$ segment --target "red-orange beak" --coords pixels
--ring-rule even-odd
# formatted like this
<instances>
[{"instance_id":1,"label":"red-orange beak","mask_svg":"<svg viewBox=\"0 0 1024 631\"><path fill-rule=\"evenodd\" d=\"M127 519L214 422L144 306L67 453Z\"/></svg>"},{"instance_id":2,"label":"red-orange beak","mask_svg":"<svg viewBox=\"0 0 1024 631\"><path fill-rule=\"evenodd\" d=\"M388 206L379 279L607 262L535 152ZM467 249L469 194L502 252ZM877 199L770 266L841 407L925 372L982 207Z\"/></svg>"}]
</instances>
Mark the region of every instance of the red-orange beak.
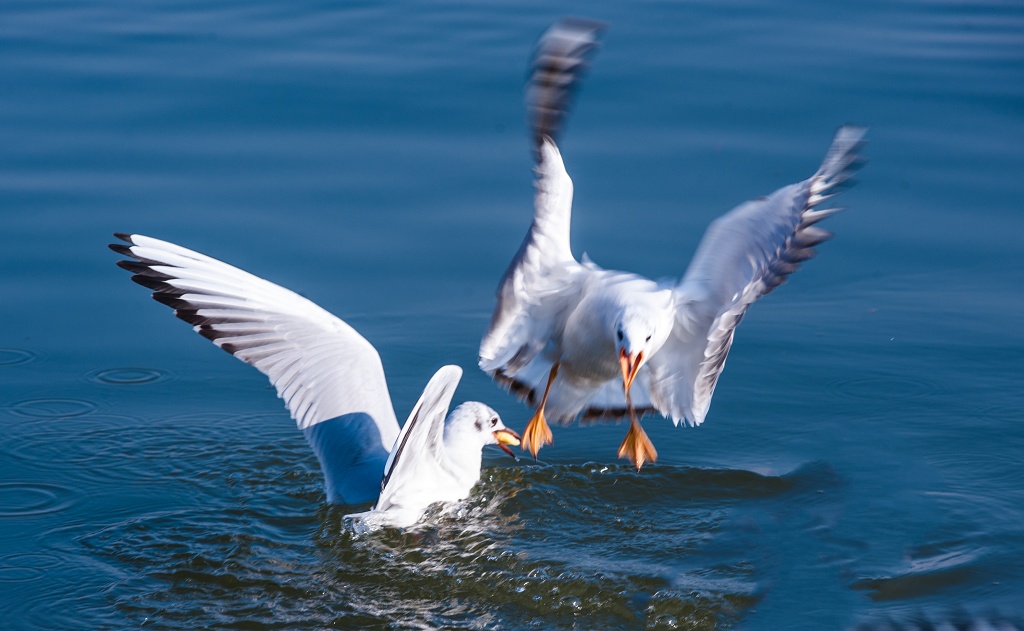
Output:
<instances>
[{"instance_id":1,"label":"red-orange beak","mask_svg":"<svg viewBox=\"0 0 1024 631\"><path fill-rule=\"evenodd\" d=\"M628 355L624 349L620 349L619 359L622 372L625 393L628 395L632 384L644 360L644 356L642 351L638 352L635 356Z\"/></svg>"}]
</instances>

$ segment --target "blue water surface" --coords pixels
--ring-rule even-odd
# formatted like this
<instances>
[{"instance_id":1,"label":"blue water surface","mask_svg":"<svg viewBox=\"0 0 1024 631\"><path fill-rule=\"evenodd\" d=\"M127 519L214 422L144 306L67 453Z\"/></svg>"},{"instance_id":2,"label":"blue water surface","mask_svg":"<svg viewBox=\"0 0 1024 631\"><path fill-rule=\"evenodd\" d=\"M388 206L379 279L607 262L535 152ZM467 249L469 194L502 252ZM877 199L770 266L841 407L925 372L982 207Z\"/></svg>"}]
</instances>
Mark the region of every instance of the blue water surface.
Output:
<instances>
[{"instance_id":1,"label":"blue water surface","mask_svg":"<svg viewBox=\"0 0 1024 631\"><path fill-rule=\"evenodd\" d=\"M0 615L7 629L185 628L846 629L865 621L951 611L1024 613L1024 178L1024 9L1018 2L897 1L452 3L10 0L0 5L0 294ZM475 369L477 346L489 319L495 287L532 219L532 176L522 95L527 62L539 33L567 13L605 20L608 29L561 142L575 190L573 245L601 265L661 278L681 276L708 222L737 204L813 174L838 124L869 125L868 165L840 202L849 209L827 223L837 238L744 318L705 425L687 430L655 417L644 421L661 457L639 474L615 457L624 426L560 427L538 463L485 452L485 476L457 520L438 516L423 529L354 538L326 500L317 462L266 379L199 337L131 282L106 247L116 230L152 235L210 254L299 292L348 321L379 349L401 420L437 366L453 362L467 369L455 400L483 399L520 431L530 411Z\"/></svg>"}]
</instances>

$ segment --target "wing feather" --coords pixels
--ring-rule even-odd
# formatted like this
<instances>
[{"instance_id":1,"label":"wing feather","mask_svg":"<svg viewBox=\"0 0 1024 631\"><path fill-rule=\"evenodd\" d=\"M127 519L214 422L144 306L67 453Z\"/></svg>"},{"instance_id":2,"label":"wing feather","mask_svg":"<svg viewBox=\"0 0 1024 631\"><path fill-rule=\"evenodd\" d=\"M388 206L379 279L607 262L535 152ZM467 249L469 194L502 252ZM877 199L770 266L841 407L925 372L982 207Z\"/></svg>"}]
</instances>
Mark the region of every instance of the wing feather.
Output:
<instances>
[{"instance_id":1,"label":"wing feather","mask_svg":"<svg viewBox=\"0 0 1024 631\"><path fill-rule=\"evenodd\" d=\"M587 269L576 261L571 252L569 240L572 194L572 182L565 170L558 149L548 138L542 146L542 159L537 168L535 214L533 222L517 253L499 284L495 310L480 347L479 364L482 369L501 383L507 383L545 349L552 338L559 335L571 307L577 303Z\"/></svg>"},{"instance_id":2,"label":"wing feather","mask_svg":"<svg viewBox=\"0 0 1024 631\"><path fill-rule=\"evenodd\" d=\"M526 101L534 149L539 151L545 138L558 139L563 127L576 89L580 84L588 64L588 60L599 44L599 37L606 25L601 22L580 18L564 18L550 27L539 39L530 64L530 76L526 91Z\"/></svg>"},{"instance_id":3,"label":"wing feather","mask_svg":"<svg viewBox=\"0 0 1024 631\"><path fill-rule=\"evenodd\" d=\"M176 316L192 324L194 329L221 348L258 369L269 378L301 430L327 420L348 414L364 414L374 419L384 451L389 451L399 432L379 355L371 344L347 324L298 294L217 260L165 241L135 234L117 234L127 244L113 244L110 249L131 258L118 264L134 274L133 280L155 291L152 297L174 308Z\"/></svg>"},{"instance_id":4,"label":"wing feather","mask_svg":"<svg viewBox=\"0 0 1024 631\"><path fill-rule=\"evenodd\" d=\"M862 163L859 153L864 144L865 128L845 126L838 130L821 166L812 177L802 182L784 187L766 197L744 203L711 223L683 279L676 289L676 325L667 343L649 362L651 395L655 406L677 423L700 424L704 420L716 385L734 339L735 331L750 305L782 283L804 262L815 255L814 247L832 236L816 224L839 211L838 207L816 210L815 206L830 198L850 182L851 175Z\"/></svg>"},{"instance_id":5,"label":"wing feather","mask_svg":"<svg viewBox=\"0 0 1024 631\"><path fill-rule=\"evenodd\" d=\"M385 467L385 472L381 484L381 494L374 510L386 510L396 503L396 499L408 484L414 484L422 477L429 479L429 475L425 475L430 469L444 466L444 425L453 396L462 375L462 369L452 364L439 369L428 383L403 427Z\"/></svg>"},{"instance_id":6,"label":"wing feather","mask_svg":"<svg viewBox=\"0 0 1024 631\"><path fill-rule=\"evenodd\" d=\"M526 90L526 102L536 166L534 210L533 223L499 284L493 317L480 345L479 366L501 385L533 403L539 401L538 387L543 387L552 363L543 353L560 338L569 310L578 302L586 271L572 255L569 238L573 187L555 142L563 129L574 93L581 81L605 25L600 22L578 18L564 18L550 27L539 39L530 64L530 74Z\"/></svg>"}]
</instances>

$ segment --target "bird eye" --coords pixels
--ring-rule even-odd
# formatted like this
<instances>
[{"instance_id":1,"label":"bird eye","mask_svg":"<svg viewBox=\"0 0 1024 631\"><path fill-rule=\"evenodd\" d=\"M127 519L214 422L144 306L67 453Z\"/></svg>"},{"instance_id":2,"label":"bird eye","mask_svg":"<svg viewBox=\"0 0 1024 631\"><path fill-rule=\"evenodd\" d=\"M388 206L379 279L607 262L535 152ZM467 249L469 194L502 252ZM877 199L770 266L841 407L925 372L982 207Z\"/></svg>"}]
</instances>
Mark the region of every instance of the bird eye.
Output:
<instances>
[{"instance_id":1,"label":"bird eye","mask_svg":"<svg viewBox=\"0 0 1024 631\"><path fill-rule=\"evenodd\" d=\"M617 337L618 341L622 341L623 339L623 333L621 329L617 331Z\"/></svg>"},{"instance_id":2,"label":"bird eye","mask_svg":"<svg viewBox=\"0 0 1024 631\"><path fill-rule=\"evenodd\" d=\"M650 335L648 335L646 339L647 342L651 341L652 336Z\"/></svg>"},{"instance_id":3,"label":"bird eye","mask_svg":"<svg viewBox=\"0 0 1024 631\"><path fill-rule=\"evenodd\" d=\"M491 427L495 427L496 426L498 421L497 417L490 419L490 423Z\"/></svg>"}]
</instances>

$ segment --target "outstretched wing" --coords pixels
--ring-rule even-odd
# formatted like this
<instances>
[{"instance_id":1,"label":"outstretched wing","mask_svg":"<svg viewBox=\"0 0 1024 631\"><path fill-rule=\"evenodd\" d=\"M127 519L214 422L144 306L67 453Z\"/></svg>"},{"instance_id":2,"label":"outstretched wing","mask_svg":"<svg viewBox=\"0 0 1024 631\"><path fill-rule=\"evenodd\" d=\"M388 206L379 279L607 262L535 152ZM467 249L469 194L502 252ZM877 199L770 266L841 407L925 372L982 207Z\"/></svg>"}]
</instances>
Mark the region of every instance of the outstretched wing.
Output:
<instances>
[{"instance_id":1,"label":"outstretched wing","mask_svg":"<svg viewBox=\"0 0 1024 631\"><path fill-rule=\"evenodd\" d=\"M195 331L267 376L317 453L326 476L329 501L370 501L376 497L376 485L386 457L399 433L380 358L373 346L349 325L308 300L288 290L225 263L171 243L136 234L116 234L126 244L111 244L111 249L133 260L118 260L118 265L134 274L132 280L154 291L153 298L173 308L177 317L193 325ZM345 481L354 466L374 471L371 497L367 497L361 482L346 494ZM329 420L330 426L316 427Z\"/></svg>"},{"instance_id":2,"label":"outstretched wing","mask_svg":"<svg viewBox=\"0 0 1024 631\"><path fill-rule=\"evenodd\" d=\"M648 363L652 401L661 412L676 422L684 421L695 425L703 422L734 337L735 329L751 304L778 286L804 261L816 255L814 247L832 235L814 224L841 210L837 208L815 210L817 206L838 192L862 162L858 154L864 143L865 128L845 126L838 130L821 166L810 179L777 190L767 197L744 203L716 220L709 226L683 279L676 289L676 324L667 343Z\"/></svg>"},{"instance_id":3,"label":"outstretched wing","mask_svg":"<svg viewBox=\"0 0 1024 631\"><path fill-rule=\"evenodd\" d=\"M530 66L530 76L526 91L526 102L534 149L539 152L545 137L558 141L574 94L588 65L588 59L598 45L601 32L606 25L601 22L580 18L564 18L550 27L539 39Z\"/></svg>"},{"instance_id":4,"label":"outstretched wing","mask_svg":"<svg viewBox=\"0 0 1024 631\"><path fill-rule=\"evenodd\" d=\"M541 147L542 159L537 168L534 221L499 285L495 310L480 347L479 366L502 384L515 388L517 374L536 357L562 329L569 310L578 300L583 278L589 271L576 261L570 250L569 235L573 187L556 145L548 138Z\"/></svg>"},{"instance_id":5,"label":"outstretched wing","mask_svg":"<svg viewBox=\"0 0 1024 631\"><path fill-rule=\"evenodd\" d=\"M439 369L428 383L403 427L386 465L379 499L374 510L386 510L401 503L402 490L409 484L434 477L436 470L444 465L444 426L450 404L462 375L462 369L452 364Z\"/></svg>"}]
</instances>

